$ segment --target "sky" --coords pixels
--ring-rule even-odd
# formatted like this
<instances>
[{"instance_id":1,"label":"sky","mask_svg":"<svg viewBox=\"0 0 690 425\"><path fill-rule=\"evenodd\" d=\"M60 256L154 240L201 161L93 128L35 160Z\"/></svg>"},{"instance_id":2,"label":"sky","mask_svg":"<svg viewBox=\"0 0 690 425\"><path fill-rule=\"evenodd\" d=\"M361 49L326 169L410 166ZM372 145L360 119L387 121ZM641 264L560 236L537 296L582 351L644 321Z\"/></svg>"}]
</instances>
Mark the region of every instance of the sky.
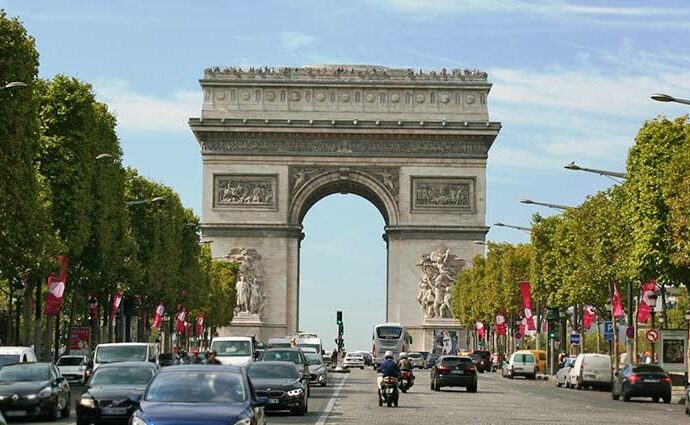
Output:
<instances>
[{"instance_id":1,"label":"sky","mask_svg":"<svg viewBox=\"0 0 690 425\"><path fill-rule=\"evenodd\" d=\"M528 227L533 213L548 215L558 212L519 204L521 198L573 206L615 183L598 175L563 170L563 165L572 161L593 168L623 171L627 152L644 121L662 115L673 117L690 112L686 106L653 102L648 96L656 91L690 99L690 3L686 0L589 0L278 0L189 2L173 0L0 0L0 8L19 18L35 38L40 55L40 76L49 78L62 72L92 83L99 99L115 111L126 164L178 191L185 205L200 213L202 168L199 148L187 124L187 118L200 116L201 96L198 80L208 66L299 66L318 63L373 64L417 69L476 68L486 71L493 86L488 102L491 121L501 121L503 128L489 154L487 170L487 226L499 221ZM331 350L335 333L335 310L344 310L346 349L370 349L372 325L385 319L385 245L381 238L384 220L374 206L354 195L332 195L317 203L306 215L302 253L301 328L323 334L326 348ZM487 240L527 243L529 236L523 232L492 226Z\"/></svg>"}]
</instances>

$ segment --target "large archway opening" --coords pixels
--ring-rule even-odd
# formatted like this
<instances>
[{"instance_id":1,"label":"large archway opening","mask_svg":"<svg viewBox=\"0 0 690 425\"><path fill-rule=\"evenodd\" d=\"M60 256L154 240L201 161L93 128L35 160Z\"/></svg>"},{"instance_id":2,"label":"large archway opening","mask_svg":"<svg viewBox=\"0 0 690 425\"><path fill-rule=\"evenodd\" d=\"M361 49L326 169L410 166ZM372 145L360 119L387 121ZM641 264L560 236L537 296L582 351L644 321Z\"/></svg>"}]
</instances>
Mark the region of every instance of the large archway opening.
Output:
<instances>
[{"instance_id":1,"label":"large archway opening","mask_svg":"<svg viewBox=\"0 0 690 425\"><path fill-rule=\"evenodd\" d=\"M350 194L344 195L337 193L317 198L304 213L302 222L305 235L300 251L299 328L304 331L314 332L321 335L325 350L333 350L337 336L336 311L343 310L345 327L345 348L349 351L370 349L372 325L376 323L385 322L386 316L387 246L381 236L386 222L378 206L362 195Z\"/></svg>"}]
</instances>

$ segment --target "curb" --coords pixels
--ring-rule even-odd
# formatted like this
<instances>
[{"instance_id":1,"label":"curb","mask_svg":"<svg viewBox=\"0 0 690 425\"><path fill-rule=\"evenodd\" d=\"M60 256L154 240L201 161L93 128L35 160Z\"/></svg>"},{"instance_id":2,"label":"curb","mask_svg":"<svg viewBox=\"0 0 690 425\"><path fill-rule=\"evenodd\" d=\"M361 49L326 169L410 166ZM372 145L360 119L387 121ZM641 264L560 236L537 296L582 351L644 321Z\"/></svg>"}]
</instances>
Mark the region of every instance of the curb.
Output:
<instances>
[{"instance_id":1,"label":"curb","mask_svg":"<svg viewBox=\"0 0 690 425\"><path fill-rule=\"evenodd\" d=\"M536 375L535 379L538 380L544 381L548 381L550 380L550 376L545 374L536 374Z\"/></svg>"}]
</instances>

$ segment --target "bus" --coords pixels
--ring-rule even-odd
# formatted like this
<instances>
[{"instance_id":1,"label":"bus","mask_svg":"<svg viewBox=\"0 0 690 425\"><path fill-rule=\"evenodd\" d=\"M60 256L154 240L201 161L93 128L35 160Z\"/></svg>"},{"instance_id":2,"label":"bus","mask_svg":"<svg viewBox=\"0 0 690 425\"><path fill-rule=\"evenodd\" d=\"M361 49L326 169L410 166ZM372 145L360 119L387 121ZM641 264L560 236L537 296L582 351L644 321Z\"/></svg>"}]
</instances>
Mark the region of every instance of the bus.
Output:
<instances>
[{"instance_id":1,"label":"bus","mask_svg":"<svg viewBox=\"0 0 690 425\"><path fill-rule=\"evenodd\" d=\"M391 351L396 361L400 352L407 352L412 342L412 338L407 332L404 326L399 323L382 323L374 326L372 338L372 348L373 366L375 370L384 360L384 355L386 351Z\"/></svg>"}]
</instances>

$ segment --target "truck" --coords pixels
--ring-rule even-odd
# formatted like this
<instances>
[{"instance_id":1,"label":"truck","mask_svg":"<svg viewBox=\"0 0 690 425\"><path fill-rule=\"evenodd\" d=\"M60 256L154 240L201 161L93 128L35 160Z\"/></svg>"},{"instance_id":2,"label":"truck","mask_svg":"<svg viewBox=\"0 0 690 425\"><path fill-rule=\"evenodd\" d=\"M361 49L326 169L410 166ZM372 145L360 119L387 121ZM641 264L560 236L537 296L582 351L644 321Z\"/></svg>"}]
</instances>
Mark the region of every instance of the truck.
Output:
<instances>
[{"instance_id":1,"label":"truck","mask_svg":"<svg viewBox=\"0 0 690 425\"><path fill-rule=\"evenodd\" d=\"M247 366L253 361L256 348L256 344L254 338L250 337L235 337L225 336L223 337L216 337L212 339L211 346L211 350L215 351L217 355L217 359L224 365L241 366Z\"/></svg>"}]
</instances>

